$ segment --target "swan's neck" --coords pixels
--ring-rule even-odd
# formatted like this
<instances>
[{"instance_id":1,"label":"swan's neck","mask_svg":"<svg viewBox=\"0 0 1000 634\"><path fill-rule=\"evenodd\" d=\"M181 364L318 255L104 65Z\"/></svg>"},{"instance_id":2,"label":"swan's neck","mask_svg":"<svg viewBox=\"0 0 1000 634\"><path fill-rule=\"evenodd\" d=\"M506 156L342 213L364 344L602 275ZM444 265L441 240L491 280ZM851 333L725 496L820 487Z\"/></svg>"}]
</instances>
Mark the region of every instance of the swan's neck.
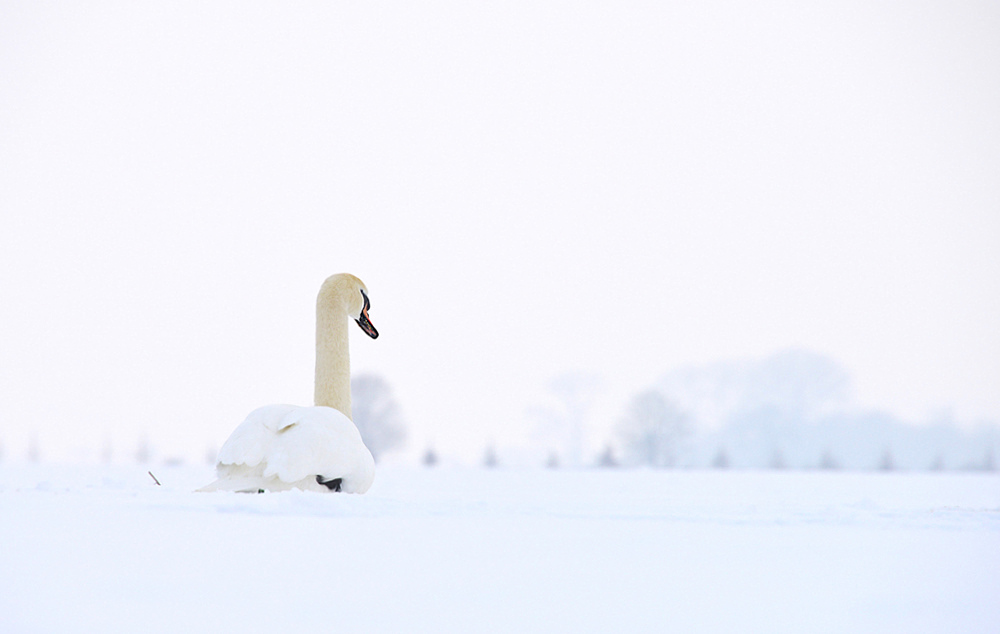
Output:
<instances>
[{"instance_id":1,"label":"swan's neck","mask_svg":"<svg viewBox=\"0 0 1000 634\"><path fill-rule=\"evenodd\" d=\"M352 418L351 408L348 315L342 302L332 301L333 298L321 296L317 304L316 357L314 401L316 406L327 406L339 410L350 419Z\"/></svg>"}]
</instances>

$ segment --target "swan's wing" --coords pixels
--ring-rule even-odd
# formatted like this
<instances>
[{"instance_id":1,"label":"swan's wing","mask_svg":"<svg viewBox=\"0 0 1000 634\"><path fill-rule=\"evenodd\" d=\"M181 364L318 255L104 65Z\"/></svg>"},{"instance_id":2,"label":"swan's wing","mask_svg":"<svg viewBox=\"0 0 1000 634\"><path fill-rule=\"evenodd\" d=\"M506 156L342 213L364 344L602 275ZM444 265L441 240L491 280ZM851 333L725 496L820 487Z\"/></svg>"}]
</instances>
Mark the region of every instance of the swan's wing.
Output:
<instances>
[{"instance_id":1,"label":"swan's wing","mask_svg":"<svg viewBox=\"0 0 1000 634\"><path fill-rule=\"evenodd\" d=\"M281 423L290 413L299 408L292 405L270 405L253 410L233 432L220 449L218 456L218 465L245 465L251 467L258 465L268 456L270 446Z\"/></svg>"},{"instance_id":2,"label":"swan's wing","mask_svg":"<svg viewBox=\"0 0 1000 634\"><path fill-rule=\"evenodd\" d=\"M374 476L374 462L357 429L347 417L337 410L327 407L299 407L288 405L271 405L254 410L237 428L223 446L219 453L217 469L221 478L257 478L263 481L275 478L285 483L297 483L320 476L325 480L343 478L342 490L349 492L363 492L368 489Z\"/></svg>"},{"instance_id":3,"label":"swan's wing","mask_svg":"<svg viewBox=\"0 0 1000 634\"><path fill-rule=\"evenodd\" d=\"M268 452L264 477L276 476L286 482L298 481L308 476L320 475L326 480L337 478L348 478L360 469L364 469L364 463L370 455L353 423L339 411L326 407L301 407L287 413L278 424Z\"/></svg>"}]
</instances>

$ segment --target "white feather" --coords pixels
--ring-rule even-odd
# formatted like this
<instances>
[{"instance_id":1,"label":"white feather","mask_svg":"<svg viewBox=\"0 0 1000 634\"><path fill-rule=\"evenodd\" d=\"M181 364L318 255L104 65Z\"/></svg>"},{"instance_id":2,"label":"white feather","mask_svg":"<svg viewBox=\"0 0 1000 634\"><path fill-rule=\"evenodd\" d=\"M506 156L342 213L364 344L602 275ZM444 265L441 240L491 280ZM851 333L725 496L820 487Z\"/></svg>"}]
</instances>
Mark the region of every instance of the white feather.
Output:
<instances>
[{"instance_id":1,"label":"white feather","mask_svg":"<svg viewBox=\"0 0 1000 634\"><path fill-rule=\"evenodd\" d=\"M315 481L318 474L324 481L342 478L341 492L364 493L370 488L374 478L374 461L355 426L344 414L330 407L317 406L269 405L253 411L234 431L219 452L217 470L219 479L200 490L205 491L221 490L242 491L302 489L320 491L331 490Z\"/></svg>"}]
</instances>

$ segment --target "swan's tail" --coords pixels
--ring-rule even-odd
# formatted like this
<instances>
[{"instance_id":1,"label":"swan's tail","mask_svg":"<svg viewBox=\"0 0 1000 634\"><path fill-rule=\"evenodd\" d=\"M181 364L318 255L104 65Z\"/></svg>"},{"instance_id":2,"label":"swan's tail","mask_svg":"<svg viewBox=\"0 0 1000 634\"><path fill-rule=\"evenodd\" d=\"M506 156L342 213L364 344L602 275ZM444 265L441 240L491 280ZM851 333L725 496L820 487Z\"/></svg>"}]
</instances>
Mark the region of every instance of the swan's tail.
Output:
<instances>
[{"instance_id":1,"label":"swan's tail","mask_svg":"<svg viewBox=\"0 0 1000 634\"><path fill-rule=\"evenodd\" d=\"M216 468L218 479L196 490L196 492L212 492L216 491L249 492L256 493L262 489L270 489L263 475L263 465L257 465L253 467L242 465L218 464Z\"/></svg>"},{"instance_id":2,"label":"swan's tail","mask_svg":"<svg viewBox=\"0 0 1000 634\"><path fill-rule=\"evenodd\" d=\"M220 478L205 486L195 490L195 492L203 492L226 491L242 493L261 493L265 492L265 488L259 481L243 480L235 480L227 478Z\"/></svg>"},{"instance_id":3,"label":"swan's tail","mask_svg":"<svg viewBox=\"0 0 1000 634\"><path fill-rule=\"evenodd\" d=\"M211 492L220 490L219 486L222 480L218 479L213 482L205 486L195 490L195 492Z\"/></svg>"},{"instance_id":4,"label":"swan's tail","mask_svg":"<svg viewBox=\"0 0 1000 634\"><path fill-rule=\"evenodd\" d=\"M248 467L244 465L220 465L218 469L218 479L196 490L196 492L207 492L222 491L252 493L267 491L286 491L294 489L323 492L341 491L341 478L324 481L319 476L310 476L295 482L286 482L275 476L266 477L262 475L263 465Z\"/></svg>"}]
</instances>

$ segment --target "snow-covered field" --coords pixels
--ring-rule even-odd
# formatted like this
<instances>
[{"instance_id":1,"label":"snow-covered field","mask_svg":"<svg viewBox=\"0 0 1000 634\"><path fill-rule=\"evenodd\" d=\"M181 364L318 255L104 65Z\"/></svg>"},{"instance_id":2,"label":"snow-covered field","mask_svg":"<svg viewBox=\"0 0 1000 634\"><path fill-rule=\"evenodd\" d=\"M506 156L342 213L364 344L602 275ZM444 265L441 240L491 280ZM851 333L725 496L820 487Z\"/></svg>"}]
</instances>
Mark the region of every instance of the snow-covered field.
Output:
<instances>
[{"instance_id":1,"label":"snow-covered field","mask_svg":"<svg viewBox=\"0 0 1000 634\"><path fill-rule=\"evenodd\" d=\"M157 487L143 467L0 465L0 632L907 632L1000 632L1000 478L995 474L593 470L528 470L383 467L367 496L291 492L259 495L190 492L212 478L208 467L156 467Z\"/></svg>"}]
</instances>

